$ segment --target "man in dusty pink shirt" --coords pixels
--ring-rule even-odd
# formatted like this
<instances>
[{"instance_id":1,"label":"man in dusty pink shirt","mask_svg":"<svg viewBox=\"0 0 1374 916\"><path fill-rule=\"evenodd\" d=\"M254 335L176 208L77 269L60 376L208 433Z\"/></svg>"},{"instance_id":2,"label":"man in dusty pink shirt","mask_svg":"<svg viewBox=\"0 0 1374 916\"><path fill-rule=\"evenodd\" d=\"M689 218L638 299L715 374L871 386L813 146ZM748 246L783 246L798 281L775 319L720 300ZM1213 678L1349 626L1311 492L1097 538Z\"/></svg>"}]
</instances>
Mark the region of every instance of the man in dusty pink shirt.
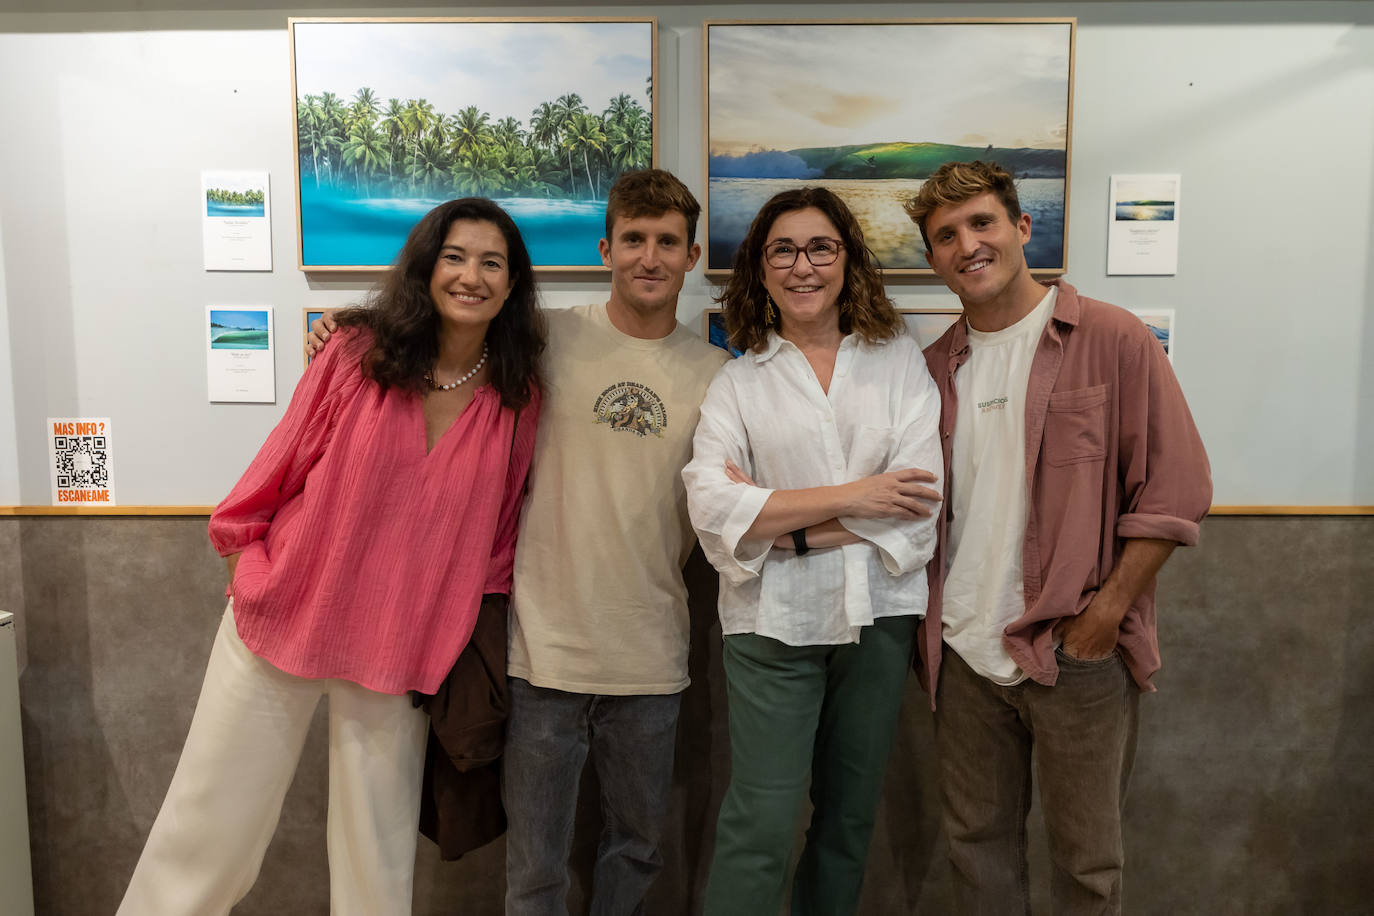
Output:
<instances>
[{"instance_id":1,"label":"man in dusty pink shirt","mask_svg":"<svg viewBox=\"0 0 1374 916\"><path fill-rule=\"evenodd\" d=\"M961 299L965 316L924 352L942 395L941 437L947 474L937 551L929 566L930 604L919 638L917 667L935 710L939 778L958 909L982 914L1030 912L1025 828L1034 755L1053 866L1051 893L1055 913L1118 913L1122 906L1122 808L1136 743L1138 698L1159 666L1154 600L1155 576L1175 546L1195 544L1211 499L1210 471L1201 441L1163 349L1140 320L1124 310L1082 296L1062 280L1043 286L1032 277L1023 254L1032 219L1021 211L1012 177L998 166L977 162L943 165L905 208L922 233L931 267Z\"/></svg>"}]
</instances>

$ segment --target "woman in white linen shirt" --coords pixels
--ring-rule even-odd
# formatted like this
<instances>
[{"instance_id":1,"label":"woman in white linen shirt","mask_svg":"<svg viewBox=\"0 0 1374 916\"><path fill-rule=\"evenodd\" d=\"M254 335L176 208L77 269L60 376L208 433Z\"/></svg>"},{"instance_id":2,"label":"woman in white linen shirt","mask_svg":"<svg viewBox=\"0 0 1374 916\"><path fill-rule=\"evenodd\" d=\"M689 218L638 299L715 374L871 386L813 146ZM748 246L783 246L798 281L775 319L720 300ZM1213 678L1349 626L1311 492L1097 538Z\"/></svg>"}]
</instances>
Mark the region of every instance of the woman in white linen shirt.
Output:
<instances>
[{"instance_id":1,"label":"woman in white linen shirt","mask_svg":"<svg viewBox=\"0 0 1374 916\"><path fill-rule=\"evenodd\" d=\"M684 470L691 519L707 556L721 574L719 605L723 633L732 763L731 780L721 807L705 913L776 914L783 902L796 827L809 783L814 812L792 887L792 913L855 913L871 834L917 626L928 600L924 567L933 552L942 460L938 437L939 396L919 350L884 291L879 270L848 207L828 189L806 188L779 193L762 207L735 257L732 277L721 298L730 343L745 352L718 372L702 405L692 460Z\"/></svg>"}]
</instances>

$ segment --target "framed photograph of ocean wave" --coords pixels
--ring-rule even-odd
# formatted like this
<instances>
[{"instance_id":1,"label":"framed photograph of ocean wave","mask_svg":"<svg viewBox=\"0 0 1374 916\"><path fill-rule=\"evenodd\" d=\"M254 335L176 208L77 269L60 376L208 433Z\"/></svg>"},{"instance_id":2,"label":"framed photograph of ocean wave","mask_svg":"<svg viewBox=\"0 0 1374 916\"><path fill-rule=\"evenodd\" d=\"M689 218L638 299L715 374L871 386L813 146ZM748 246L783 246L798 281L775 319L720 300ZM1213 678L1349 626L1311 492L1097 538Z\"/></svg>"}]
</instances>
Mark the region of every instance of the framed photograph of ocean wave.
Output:
<instances>
[{"instance_id":1,"label":"framed photograph of ocean wave","mask_svg":"<svg viewBox=\"0 0 1374 916\"><path fill-rule=\"evenodd\" d=\"M498 200L519 226L536 268L555 271L604 270L596 245L603 234L606 191L620 173L656 163L656 20L652 18L517 18L508 19L294 18L289 21L300 269L308 271L376 271L392 263L414 223L437 204L456 197L483 196Z\"/></svg>"},{"instance_id":2,"label":"framed photograph of ocean wave","mask_svg":"<svg viewBox=\"0 0 1374 916\"><path fill-rule=\"evenodd\" d=\"M1071 139L1075 18L1025 19L810 21L714 21L705 23L706 272L729 272L734 253L759 207L776 192L795 187L820 184L840 194L854 212L887 277L931 275L920 234L901 207L940 164L949 161L993 160L1016 176L1021 207L1032 216L1032 237L1025 250L1030 268L1040 274L1064 273Z\"/></svg>"}]
</instances>

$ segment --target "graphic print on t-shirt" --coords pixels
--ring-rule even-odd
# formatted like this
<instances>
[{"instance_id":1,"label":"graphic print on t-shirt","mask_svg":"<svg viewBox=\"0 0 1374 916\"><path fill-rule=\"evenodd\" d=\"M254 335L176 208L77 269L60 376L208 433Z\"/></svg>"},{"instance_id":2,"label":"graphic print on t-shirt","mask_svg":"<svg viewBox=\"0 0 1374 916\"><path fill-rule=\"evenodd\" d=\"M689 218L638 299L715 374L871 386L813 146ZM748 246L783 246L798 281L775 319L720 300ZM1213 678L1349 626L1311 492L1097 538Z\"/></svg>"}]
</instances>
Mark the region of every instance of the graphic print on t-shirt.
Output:
<instances>
[{"instance_id":1,"label":"graphic print on t-shirt","mask_svg":"<svg viewBox=\"0 0 1374 916\"><path fill-rule=\"evenodd\" d=\"M978 407L981 413L986 413L996 410L1004 410L1008 402L1008 398L1004 396L978 402Z\"/></svg>"},{"instance_id":2,"label":"graphic print on t-shirt","mask_svg":"<svg viewBox=\"0 0 1374 916\"><path fill-rule=\"evenodd\" d=\"M597 397L594 407L595 422L608 424L612 431L629 431L642 438L651 433L661 439L667 426L667 412L662 400L653 390L638 382L620 381L609 386Z\"/></svg>"}]
</instances>

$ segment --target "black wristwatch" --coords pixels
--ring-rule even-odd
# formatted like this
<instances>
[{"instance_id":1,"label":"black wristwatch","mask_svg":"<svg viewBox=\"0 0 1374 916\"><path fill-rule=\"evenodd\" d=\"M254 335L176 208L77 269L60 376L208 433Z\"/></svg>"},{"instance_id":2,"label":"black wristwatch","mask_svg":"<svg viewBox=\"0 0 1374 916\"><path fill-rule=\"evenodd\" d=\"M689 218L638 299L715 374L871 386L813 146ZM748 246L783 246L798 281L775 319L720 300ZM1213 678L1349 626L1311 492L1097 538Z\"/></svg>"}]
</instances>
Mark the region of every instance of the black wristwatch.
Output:
<instances>
[{"instance_id":1,"label":"black wristwatch","mask_svg":"<svg viewBox=\"0 0 1374 916\"><path fill-rule=\"evenodd\" d=\"M799 528L791 532L791 536L794 544L796 555L802 556L809 552L810 548L806 541L805 532L805 528Z\"/></svg>"}]
</instances>

